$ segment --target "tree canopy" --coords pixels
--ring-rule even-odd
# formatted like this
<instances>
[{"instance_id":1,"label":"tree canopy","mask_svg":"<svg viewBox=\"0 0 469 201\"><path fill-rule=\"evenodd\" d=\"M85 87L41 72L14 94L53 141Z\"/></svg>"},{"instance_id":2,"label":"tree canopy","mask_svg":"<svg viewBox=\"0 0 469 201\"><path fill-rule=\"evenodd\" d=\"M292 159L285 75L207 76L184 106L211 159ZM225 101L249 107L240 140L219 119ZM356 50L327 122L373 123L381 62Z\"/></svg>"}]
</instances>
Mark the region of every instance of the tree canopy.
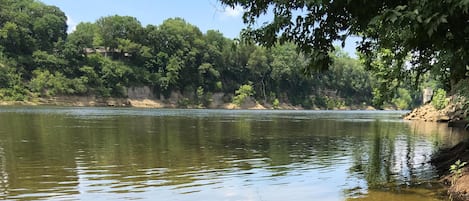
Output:
<instances>
[{"instance_id":1,"label":"tree canopy","mask_svg":"<svg viewBox=\"0 0 469 201\"><path fill-rule=\"evenodd\" d=\"M449 0L443 1L421 0L400 1L392 0L369 1L365 0L348 1L344 0L322 1L298 0L292 1L266 0L221 0L224 4L232 7L241 5L244 9L244 21L249 25L244 34L254 39L259 43L269 47L274 45L278 42L292 42L298 46L300 50L310 56L311 69L326 69L332 65L332 59L329 54L333 49L333 43L337 41L344 42L350 36L358 36L362 38L357 50L361 53L368 69L375 69L372 63L376 60L381 60L385 63L387 68L395 68L394 73L386 75L390 80L411 78L418 82L423 74L430 71L440 74L440 78L449 86L453 85L468 76L469 60L469 10L469 0ZM266 22L259 26L263 16L273 15L273 20ZM391 56L384 56L381 51L391 51Z\"/></svg>"},{"instance_id":2,"label":"tree canopy","mask_svg":"<svg viewBox=\"0 0 469 201\"><path fill-rule=\"evenodd\" d=\"M382 85L396 86L396 81L389 82L385 80L389 74L394 74L400 70L383 71L379 73L368 73L360 61L350 57L339 48L326 46L323 57L312 57L306 52L297 52L295 47L299 44L296 40L270 41L278 45L267 48L260 46L244 35L234 39L227 38L217 31L209 30L204 33L197 27L180 18L166 19L162 24L143 26L135 17L114 15L102 17L95 21L78 24L75 31L67 34L66 15L56 7L32 0L0 0L0 100L27 100L72 95L106 97L126 97L128 88L145 86L151 89L155 96L167 98L174 92L184 95L179 104L183 106L188 104L208 106L214 93L222 94L225 102L235 102L240 105L242 101L252 98L265 104L279 105L281 103L289 103L307 108L336 108L348 105L368 105L374 103L377 108L387 104L400 105L403 110L418 100L417 91L404 86L396 96L387 97L378 91ZM329 64L330 71L318 73L311 76L304 73L310 63L315 63L316 58L333 58L334 62ZM388 58L397 53L390 50L382 50L376 55L379 59L369 65L379 69L384 69Z\"/></svg>"}]
</instances>

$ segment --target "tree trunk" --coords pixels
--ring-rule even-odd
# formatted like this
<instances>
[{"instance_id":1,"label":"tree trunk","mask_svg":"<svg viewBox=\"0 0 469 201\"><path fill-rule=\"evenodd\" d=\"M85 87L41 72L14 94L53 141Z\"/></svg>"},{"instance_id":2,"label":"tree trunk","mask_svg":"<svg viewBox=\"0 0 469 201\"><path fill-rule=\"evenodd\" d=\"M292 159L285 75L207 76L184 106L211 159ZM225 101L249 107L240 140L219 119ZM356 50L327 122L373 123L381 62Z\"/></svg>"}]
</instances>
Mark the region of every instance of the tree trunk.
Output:
<instances>
[{"instance_id":1,"label":"tree trunk","mask_svg":"<svg viewBox=\"0 0 469 201\"><path fill-rule=\"evenodd\" d=\"M263 75L261 81L263 95L264 101L264 105L267 101L266 100L266 92L264 80L264 76Z\"/></svg>"}]
</instances>

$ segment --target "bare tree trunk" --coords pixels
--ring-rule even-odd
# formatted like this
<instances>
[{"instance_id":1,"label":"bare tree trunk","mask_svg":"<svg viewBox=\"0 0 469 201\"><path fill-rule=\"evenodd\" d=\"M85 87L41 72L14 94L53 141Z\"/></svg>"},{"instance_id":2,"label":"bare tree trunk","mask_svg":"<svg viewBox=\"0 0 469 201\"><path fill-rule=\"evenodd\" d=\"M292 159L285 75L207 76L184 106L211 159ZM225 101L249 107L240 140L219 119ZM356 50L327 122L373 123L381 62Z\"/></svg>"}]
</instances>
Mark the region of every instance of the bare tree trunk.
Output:
<instances>
[{"instance_id":1,"label":"bare tree trunk","mask_svg":"<svg viewBox=\"0 0 469 201\"><path fill-rule=\"evenodd\" d=\"M265 103L267 102L266 97L266 91L265 86L264 79L263 77L261 83L262 81L262 88L264 100L264 104Z\"/></svg>"}]
</instances>

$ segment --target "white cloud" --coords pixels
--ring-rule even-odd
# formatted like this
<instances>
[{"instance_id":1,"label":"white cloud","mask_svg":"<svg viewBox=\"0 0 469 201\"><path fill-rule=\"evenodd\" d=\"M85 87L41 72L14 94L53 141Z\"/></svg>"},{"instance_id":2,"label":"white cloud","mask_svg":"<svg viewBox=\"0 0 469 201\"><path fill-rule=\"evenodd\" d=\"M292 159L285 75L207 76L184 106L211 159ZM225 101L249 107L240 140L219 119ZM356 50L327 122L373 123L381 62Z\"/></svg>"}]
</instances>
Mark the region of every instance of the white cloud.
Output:
<instances>
[{"instance_id":1,"label":"white cloud","mask_svg":"<svg viewBox=\"0 0 469 201\"><path fill-rule=\"evenodd\" d=\"M67 18L67 22L66 22L68 26L68 28L67 32L70 33L74 32L76 29L76 27L78 23L75 22L70 16L66 16Z\"/></svg>"},{"instance_id":2,"label":"white cloud","mask_svg":"<svg viewBox=\"0 0 469 201\"><path fill-rule=\"evenodd\" d=\"M242 7L238 5L233 8L228 6L226 7L225 8L223 14L228 17L238 17L242 15L244 11Z\"/></svg>"}]
</instances>

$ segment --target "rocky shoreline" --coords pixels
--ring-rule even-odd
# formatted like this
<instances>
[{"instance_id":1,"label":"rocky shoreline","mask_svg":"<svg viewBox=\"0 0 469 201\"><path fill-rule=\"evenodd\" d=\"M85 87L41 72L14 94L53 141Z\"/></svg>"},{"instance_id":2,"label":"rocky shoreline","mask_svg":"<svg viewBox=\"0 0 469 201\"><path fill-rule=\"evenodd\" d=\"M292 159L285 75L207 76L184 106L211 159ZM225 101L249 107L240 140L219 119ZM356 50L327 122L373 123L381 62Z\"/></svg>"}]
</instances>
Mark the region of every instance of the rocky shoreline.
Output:
<instances>
[{"instance_id":1,"label":"rocky shoreline","mask_svg":"<svg viewBox=\"0 0 469 201\"><path fill-rule=\"evenodd\" d=\"M435 122L447 122L449 127L461 127L469 129L469 119L468 121L469 113L469 105L463 104L466 99L462 100L461 96L456 98L448 98L449 103L446 107L441 110L437 110L433 105L429 103L417 108L413 110L409 113L403 116L403 119L407 120Z\"/></svg>"}]
</instances>

